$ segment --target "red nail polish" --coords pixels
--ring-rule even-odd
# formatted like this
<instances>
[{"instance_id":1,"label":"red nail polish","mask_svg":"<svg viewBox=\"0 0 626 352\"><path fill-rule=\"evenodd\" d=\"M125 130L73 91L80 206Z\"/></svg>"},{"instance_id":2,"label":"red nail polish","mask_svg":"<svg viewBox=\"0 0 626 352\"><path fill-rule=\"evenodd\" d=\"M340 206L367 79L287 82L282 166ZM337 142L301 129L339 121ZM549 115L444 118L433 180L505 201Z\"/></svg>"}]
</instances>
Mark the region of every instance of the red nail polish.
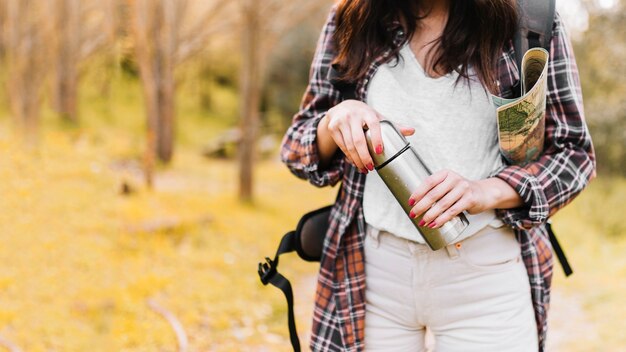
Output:
<instances>
[{"instance_id":1,"label":"red nail polish","mask_svg":"<svg viewBox=\"0 0 626 352\"><path fill-rule=\"evenodd\" d=\"M412 206L415 204L415 200L411 198L410 198L408 202L409 205Z\"/></svg>"},{"instance_id":2,"label":"red nail polish","mask_svg":"<svg viewBox=\"0 0 626 352\"><path fill-rule=\"evenodd\" d=\"M359 169L361 173L366 174L367 174L367 170L365 169Z\"/></svg>"},{"instance_id":3,"label":"red nail polish","mask_svg":"<svg viewBox=\"0 0 626 352\"><path fill-rule=\"evenodd\" d=\"M382 152L382 145L377 145L375 151L377 154L381 154Z\"/></svg>"},{"instance_id":4,"label":"red nail polish","mask_svg":"<svg viewBox=\"0 0 626 352\"><path fill-rule=\"evenodd\" d=\"M409 214L410 218L415 218L415 213L414 215L413 211L409 211L411 212Z\"/></svg>"},{"instance_id":5,"label":"red nail polish","mask_svg":"<svg viewBox=\"0 0 626 352\"><path fill-rule=\"evenodd\" d=\"M423 220L422 219L419 223L419 226L424 226L425 225L425 221Z\"/></svg>"},{"instance_id":6,"label":"red nail polish","mask_svg":"<svg viewBox=\"0 0 626 352\"><path fill-rule=\"evenodd\" d=\"M373 171L374 167L372 163L369 163L367 166L367 168L371 171Z\"/></svg>"},{"instance_id":7,"label":"red nail polish","mask_svg":"<svg viewBox=\"0 0 626 352\"><path fill-rule=\"evenodd\" d=\"M436 224L437 223L433 222L428 226L431 228L435 228Z\"/></svg>"}]
</instances>

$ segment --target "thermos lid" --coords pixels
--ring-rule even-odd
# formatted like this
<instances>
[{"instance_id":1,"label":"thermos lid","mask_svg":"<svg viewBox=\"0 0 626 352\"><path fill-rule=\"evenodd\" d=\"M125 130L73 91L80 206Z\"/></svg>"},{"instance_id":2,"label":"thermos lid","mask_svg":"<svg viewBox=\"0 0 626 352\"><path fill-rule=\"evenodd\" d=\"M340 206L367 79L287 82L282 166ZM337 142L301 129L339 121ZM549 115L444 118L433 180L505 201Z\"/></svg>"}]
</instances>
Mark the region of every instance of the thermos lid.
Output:
<instances>
[{"instance_id":1,"label":"thermos lid","mask_svg":"<svg viewBox=\"0 0 626 352\"><path fill-rule=\"evenodd\" d=\"M383 153L379 154L375 153L375 147L372 142L369 128L365 133L366 139L370 155L371 155L376 167L382 165L399 153L408 148L409 143L407 140L390 120L380 120L380 125L383 147Z\"/></svg>"}]
</instances>

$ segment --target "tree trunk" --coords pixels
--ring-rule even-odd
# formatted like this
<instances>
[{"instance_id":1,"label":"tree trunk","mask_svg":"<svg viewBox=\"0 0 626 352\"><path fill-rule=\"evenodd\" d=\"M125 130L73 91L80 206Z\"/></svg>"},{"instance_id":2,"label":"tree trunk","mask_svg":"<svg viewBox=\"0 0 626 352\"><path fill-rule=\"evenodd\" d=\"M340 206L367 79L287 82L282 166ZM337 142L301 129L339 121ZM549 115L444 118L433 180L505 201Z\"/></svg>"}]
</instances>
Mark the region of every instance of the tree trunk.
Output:
<instances>
[{"instance_id":1,"label":"tree trunk","mask_svg":"<svg viewBox=\"0 0 626 352\"><path fill-rule=\"evenodd\" d=\"M20 128L27 143L32 145L36 142L39 122L39 112L41 100L41 87L46 71L45 67L46 41L43 37L48 34L43 22L43 9L38 8L34 1L21 0L23 1L9 1L6 5L7 32L6 43L6 50L8 73L7 86L10 107L16 123Z\"/></svg>"},{"instance_id":2,"label":"tree trunk","mask_svg":"<svg viewBox=\"0 0 626 352\"><path fill-rule=\"evenodd\" d=\"M168 162L172 159L173 145L173 129L174 101L173 96L174 92L173 75L170 68L165 63L166 60L160 50L156 50L153 54L147 68L142 69L142 77L144 93L146 97L146 106L148 134L154 139L150 152L163 162Z\"/></svg>"},{"instance_id":3,"label":"tree trunk","mask_svg":"<svg viewBox=\"0 0 626 352\"><path fill-rule=\"evenodd\" d=\"M259 119L260 92L261 88L259 67L260 63L260 49L259 36L260 22L258 1L253 0L244 5L243 16L244 27L242 34L242 51L240 120L241 140L238 150L239 156L239 198L243 201L252 201L253 195L253 168L255 160L255 145Z\"/></svg>"},{"instance_id":4,"label":"tree trunk","mask_svg":"<svg viewBox=\"0 0 626 352\"><path fill-rule=\"evenodd\" d=\"M144 103L146 115L146 148L144 152L144 174L147 187L152 189L153 183L153 177L156 154L156 138L158 126L158 94L155 88L157 85L157 77L155 65L157 51L155 47L156 41L158 37L157 29L158 23L155 23L155 7L149 7L149 2L136 1L134 11L134 24L135 48L142 85L142 89L144 97Z\"/></svg>"},{"instance_id":5,"label":"tree trunk","mask_svg":"<svg viewBox=\"0 0 626 352\"><path fill-rule=\"evenodd\" d=\"M173 154L174 130L174 116L175 112L174 101L175 87L173 75L173 68L167 64L162 69L161 76L159 81L158 92L158 111L157 115L158 121L156 138L157 137L156 153L160 161L167 163L171 161Z\"/></svg>"},{"instance_id":6,"label":"tree trunk","mask_svg":"<svg viewBox=\"0 0 626 352\"><path fill-rule=\"evenodd\" d=\"M159 71L160 75L159 84L159 127L157 137L157 154L160 160L165 163L169 163L172 159L174 143L175 99L175 81L174 74L175 62L178 49L180 18L186 6L186 2L179 0L169 0L162 3L161 13L160 42L157 46L160 53Z\"/></svg>"},{"instance_id":7,"label":"tree trunk","mask_svg":"<svg viewBox=\"0 0 626 352\"><path fill-rule=\"evenodd\" d=\"M77 98L78 74L78 67L80 52L80 25L81 7L80 0L58 0L56 3L56 33L57 33L55 53L56 67L56 73L54 81L54 90L53 94L54 110L65 120L73 124L78 124Z\"/></svg>"},{"instance_id":8,"label":"tree trunk","mask_svg":"<svg viewBox=\"0 0 626 352\"><path fill-rule=\"evenodd\" d=\"M173 77L173 72L164 72L157 69L160 65L162 59L158 56L154 56L152 69L144 74L142 69L142 77L147 117L147 148L145 158L148 173L152 173L152 169L156 158L163 162L170 162L173 154L173 133L174 101L173 97L174 91Z\"/></svg>"},{"instance_id":9,"label":"tree trunk","mask_svg":"<svg viewBox=\"0 0 626 352\"><path fill-rule=\"evenodd\" d=\"M173 154L175 105L174 57L177 43L175 14L171 7L177 4L169 1L151 3L146 1L141 3L135 10L137 19L142 21L137 23L136 49L144 93L147 117L148 143L145 160L152 160L147 166L153 165L153 160L158 158L162 162L167 163L171 161Z\"/></svg>"},{"instance_id":10,"label":"tree trunk","mask_svg":"<svg viewBox=\"0 0 626 352\"><path fill-rule=\"evenodd\" d=\"M78 74L76 66L66 61L64 62L57 62L57 68L54 95L55 103L55 109L60 116L66 121L77 126L78 122L77 97Z\"/></svg>"}]
</instances>

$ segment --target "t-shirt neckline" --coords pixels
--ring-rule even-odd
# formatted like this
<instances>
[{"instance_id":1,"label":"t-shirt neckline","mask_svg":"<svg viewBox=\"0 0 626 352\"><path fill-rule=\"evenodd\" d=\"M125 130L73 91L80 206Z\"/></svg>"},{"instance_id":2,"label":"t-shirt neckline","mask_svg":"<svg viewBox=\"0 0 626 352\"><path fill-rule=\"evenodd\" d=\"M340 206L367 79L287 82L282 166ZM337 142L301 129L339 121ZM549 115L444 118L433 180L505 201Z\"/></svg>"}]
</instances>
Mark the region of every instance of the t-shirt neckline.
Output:
<instances>
[{"instance_id":1,"label":"t-shirt neckline","mask_svg":"<svg viewBox=\"0 0 626 352\"><path fill-rule=\"evenodd\" d=\"M450 72L446 74L437 77L433 77L428 74L422 66L417 59L408 42L404 44L404 45L400 52L405 56L409 56L409 60L416 66L418 70L422 75L423 77L433 81L443 81L451 78L457 74L455 71Z\"/></svg>"}]
</instances>

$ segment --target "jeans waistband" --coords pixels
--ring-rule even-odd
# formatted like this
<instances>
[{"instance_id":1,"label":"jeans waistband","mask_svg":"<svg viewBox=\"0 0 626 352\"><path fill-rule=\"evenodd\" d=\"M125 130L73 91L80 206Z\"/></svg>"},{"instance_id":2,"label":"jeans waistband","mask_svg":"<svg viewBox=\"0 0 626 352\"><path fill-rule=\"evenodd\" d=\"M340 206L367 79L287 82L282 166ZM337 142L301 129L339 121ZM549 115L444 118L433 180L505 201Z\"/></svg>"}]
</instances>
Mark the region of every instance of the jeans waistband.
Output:
<instances>
[{"instance_id":1,"label":"jeans waistband","mask_svg":"<svg viewBox=\"0 0 626 352\"><path fill-rule=\"evenodd\" d=\"M390 232L378 229L366 223L366 235L372 238L376 247L381 243L386 243L398 248L407 248L412 254L421 253L430 253L434 252L428 245L397 236ZM503 235L513 235L514 233L512 229L509 226L495 227L487 225L476 233L462 240L444 247L449 256L453 258L459 255L458 251L467 241L471 241L479 236L482 236L494 232Z\"/></svg>"}]
</instances>

